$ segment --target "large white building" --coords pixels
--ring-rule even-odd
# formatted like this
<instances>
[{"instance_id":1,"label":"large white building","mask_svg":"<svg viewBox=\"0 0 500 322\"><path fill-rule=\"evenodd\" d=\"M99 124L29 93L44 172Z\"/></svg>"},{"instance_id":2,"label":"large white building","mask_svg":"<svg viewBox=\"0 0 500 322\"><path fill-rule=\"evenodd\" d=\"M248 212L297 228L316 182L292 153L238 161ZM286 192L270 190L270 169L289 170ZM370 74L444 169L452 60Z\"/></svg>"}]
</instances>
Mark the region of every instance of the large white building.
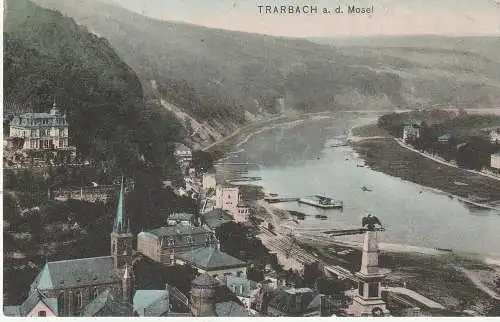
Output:
<instances>
[{"instance_id":1,"label":"large white building","mask_svg":"<svg viewBox=\"0 0 500 322\"><path fill-rule=\"evenodd\" d=\"M498 152L491 155L491 157L490 164L491 168L498 169L500 169L500 152Z\"/></svg>"},{"instance_id":2,"label":"large white building","mask_svg":"<svg viewBox=\"0 0 500 322\"><path fill-rule=\"evenodd\" d=\"M26 113L13 118L10 124L10 138L17 138L22 140L21 150L40 150L45 149L68 150L73 150L74 148L69 146L69 127L66 118L66 114L62 114L55 103L49 113Z\"/></svg>"},{"instance_id":3,"label":"large white building","mask_svg":"<svg viewBox=\"0 0 500 322\"><path fill-rule=\"evenodd\" d=\"M421 123L416 121L409 121L404 124L403 129L403 141L405 142L410 139L416 139L420 138L421 134Z\"/></svg>"}]
</instances>

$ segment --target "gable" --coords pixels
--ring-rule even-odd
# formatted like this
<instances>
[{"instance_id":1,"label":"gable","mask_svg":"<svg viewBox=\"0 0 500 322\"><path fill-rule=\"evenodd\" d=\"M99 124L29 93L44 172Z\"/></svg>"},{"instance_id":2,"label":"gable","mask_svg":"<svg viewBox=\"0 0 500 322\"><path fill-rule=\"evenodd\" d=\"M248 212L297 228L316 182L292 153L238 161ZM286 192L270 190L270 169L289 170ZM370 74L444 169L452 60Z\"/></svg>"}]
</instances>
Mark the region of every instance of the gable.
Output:
<instances>
[{"instance_id":1,"label":"gable","mask_svg":"<svg viewBox=\"0 0 500 322\"><path fill-rule=\"evenodd\" d=\"M49 317L53 316L57 316L57 312L54 312L52 308L51 308L47 305L41 300L40 300L30 312L28 312L26 316L29 317L37 317L39 316L39 312L45 312L45 316Z\"/></svg>"}]
</instances>

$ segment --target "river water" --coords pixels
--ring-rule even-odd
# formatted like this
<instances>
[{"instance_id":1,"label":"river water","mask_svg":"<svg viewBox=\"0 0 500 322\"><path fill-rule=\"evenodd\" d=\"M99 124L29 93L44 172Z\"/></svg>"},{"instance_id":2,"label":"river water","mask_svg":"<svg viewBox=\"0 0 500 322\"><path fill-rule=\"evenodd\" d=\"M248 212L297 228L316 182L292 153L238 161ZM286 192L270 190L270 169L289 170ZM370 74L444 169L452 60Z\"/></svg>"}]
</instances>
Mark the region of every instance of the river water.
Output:
<instances>
[{"instance_id":1,"label":"river water","mask_svg":"<svg viewBox=\"0 0 500 322\"><path fill-rule=\"evenodd\" d=\"M323 210L293 202L274 205L289 210L301 211L307 215L305 219L299 221L299 227L306 230L360 228L361 218L368 212L378 217L386 228L379 238L382 243L430 248L444 248L456 251L492 255L500 258L500 216L499 212L472 209L443 193L360 166L363 162L350 147L330 147L331 140L343 138L350 127L364 123L368 120L347 116L306 122L298 126L278 128L260 133L252 137L235 149L241 151L225 161L258 163L258 168L249 172L249 176L262 177L255 184L263 187L266 192L273 192L283 196L297 197L315 194L321 194L344 201L344 210ZM354 241L361 241L361 236L351 236L345 238ZM328 215L328 219L321 220L314 217L318 214ZM367 187L373 191L362 191L361 186Z\"/></svg>"}]
</instances>

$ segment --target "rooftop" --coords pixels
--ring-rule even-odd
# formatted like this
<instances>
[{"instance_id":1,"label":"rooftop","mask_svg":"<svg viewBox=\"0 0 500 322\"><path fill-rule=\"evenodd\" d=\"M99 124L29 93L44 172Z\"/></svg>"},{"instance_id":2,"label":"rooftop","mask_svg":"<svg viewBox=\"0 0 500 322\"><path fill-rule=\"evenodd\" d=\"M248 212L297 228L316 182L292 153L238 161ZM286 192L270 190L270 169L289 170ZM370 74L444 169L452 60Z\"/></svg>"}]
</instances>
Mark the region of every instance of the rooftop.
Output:
<instances>
[{"instance_id":1,"label":"rooftop","mask_svg":"<svg viewBox=\"0 0 500 322\"><path fill-rule=\"evenodd\" d=\"M212 286L214 287L219 285L219 283L213 277L206 273L204 273L195 278L192 282L193 285L198 286Z\"/></svg>"},{"instance_id":2,"label":"rooftop","mask_svg":"<svg viewBox=\"0 0 500 322\"><path fill-rule=\"evenodd\" d=\"M41 302L51 310L54 315L58 315L58 307L56 298L49 298L40 293L40 292L36 290L32 292L22 304L17 306L4 306L4 314L7 316L18 316L23 317L28 315L39 302Z\"/></svg>"},{"instance_id":3,"label":"rooftop","mask_svg":"<svg viewBox=\"0 0 500 322\"><path fill-rule=\"evenodd\" d=\"M109 290L105 290L105 291L101 293L91 302L86 306L81 316L85 316L89 317L94 316L107 317L132 316L132 309L131 305L120 300L113 295Z\"/></svg>"},{"instance_id":4,"label":"rooftop","mask_svg":"<svg viewBox=\"0 0 500 322\"><path fill-rule=\"evenodd\" d=\"M65 288L71 288L81 286L115 283L121 279L114 267L113 259L110 255L103 257L97 257L50 262L46 263L44 267L33 282L35 287L39 290L47 290Z\"/></svg>"},{"instance_id":5,"label":"rooftop","mask_svg":"<svg viewBox=\"0 0 500 322\"><path fill-rule=\"evenodd\" d=\"M189 263L197 267L202 268L208 270L213 270L218 269L224 267L242 267L246 266L246 262L240 260L225 253L214 247L205 247L197 249L191 251L179 254L179 257Z\"/></svg>"},{"instance_id":6,"label":"rooftop","mask_svg":"<svg viewBox=\"0 0 500 322\"><path fill-rule=\"evenodd\" d=\"M220 209L215 209L213 210L202 214L203 222L208 226L213 229L214 229L224 224L233 220L233 218L227 211Z\"/></svg>"},{"instance_id":7,"label":"rooftop","mask_svg":"<svg viewBox=\"0 0 500 322\"><path fill-rule=\"evenodd\" d=\"M195 227L191 226L175 225L177 226L162 227L150 230L145 232L153 235L159 237L168 237L180 235L204 234L212 231L205 227Z\"/></svg>"},{"instance_id":8,"label":"rooftop","mask_svg":"<svg viewBox=\"0 0 500 322\"><path fill-rule=\"evenodd\" d=\"M133 302L133 307L135 312L140 316L157 317L161 316L165 316L169 311L170 304L169 299L169 294L167 290L137 290L134 295Z\"/></svg>"},{"instance_id":9,"label":"rooftop","mask_svg":"<svg viewBox=\"0 0 500 322\"><path fill-rule=\"evenodd\" d=\"M222 302L216 303L215 312L217 316L222 317L247 317L251 316L249 313L244 307L237 303L233 301L225 301L227 302Z\"/></svg>"}]
</instances>

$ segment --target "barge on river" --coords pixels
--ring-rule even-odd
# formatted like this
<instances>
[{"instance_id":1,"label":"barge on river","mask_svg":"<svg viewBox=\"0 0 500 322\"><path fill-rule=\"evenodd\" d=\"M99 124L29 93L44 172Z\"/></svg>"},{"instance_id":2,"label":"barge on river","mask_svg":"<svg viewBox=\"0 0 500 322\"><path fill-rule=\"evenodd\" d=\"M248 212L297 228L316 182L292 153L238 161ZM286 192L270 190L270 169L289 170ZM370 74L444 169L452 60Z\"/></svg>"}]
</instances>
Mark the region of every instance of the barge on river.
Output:
<instances>
[{"instance_id":1,"label":"barge on river","mask_svg":"<svg viewBox=\"0 0 500 322\"><path fill-rule=\"evenodd\" d=\"M334 200L331 198L320 195L311 195L313 196L309 196L301 198L297 201L300 203L309 205L324 209L343 208L343 203L342 201Z\"/></svg>"}]
</instances>

